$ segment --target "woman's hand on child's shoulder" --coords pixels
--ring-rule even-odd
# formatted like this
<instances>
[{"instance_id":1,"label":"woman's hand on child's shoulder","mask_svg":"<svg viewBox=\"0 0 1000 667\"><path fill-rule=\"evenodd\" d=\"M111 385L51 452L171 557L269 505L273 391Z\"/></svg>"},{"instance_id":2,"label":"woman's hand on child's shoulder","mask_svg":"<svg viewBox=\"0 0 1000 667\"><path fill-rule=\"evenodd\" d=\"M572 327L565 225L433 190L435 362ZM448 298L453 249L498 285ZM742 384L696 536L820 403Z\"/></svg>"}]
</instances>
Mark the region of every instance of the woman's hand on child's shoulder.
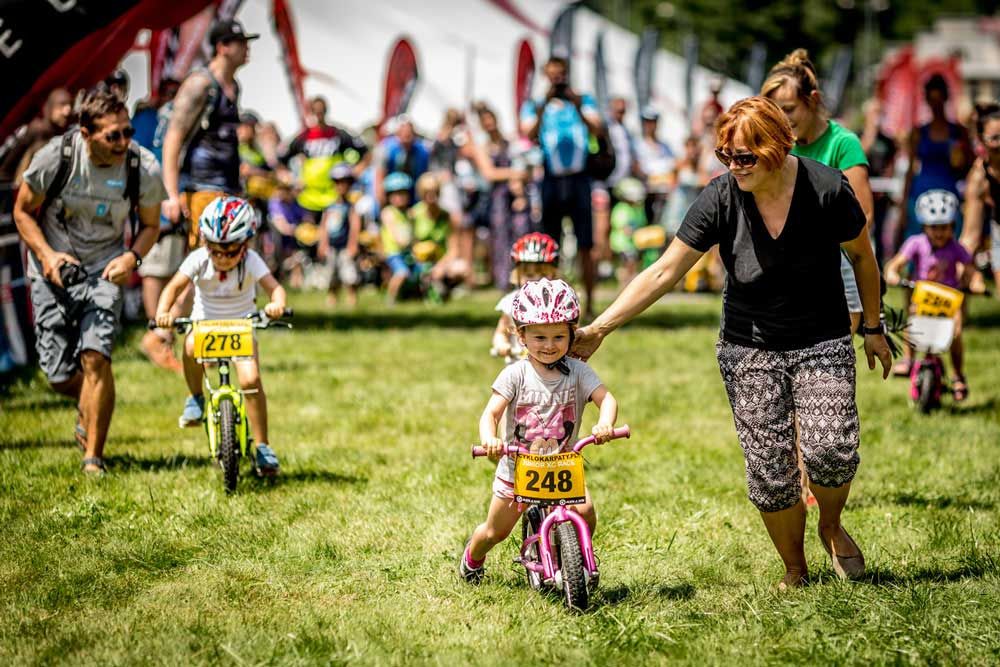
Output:
<instances>
[{"instance_id":1,"label":"woman's hand on child's shoulder","mask_svg":"<svg viewBox=\"0 0 1000 667\"><path fill-rule=\"evenodd\" d=\"M603 337L595 330L590 327L585 326L578 329L575 333L573 344L570 355L583 361L587 361L599 347L603 341Z\"/></svg>"}]
</instances>

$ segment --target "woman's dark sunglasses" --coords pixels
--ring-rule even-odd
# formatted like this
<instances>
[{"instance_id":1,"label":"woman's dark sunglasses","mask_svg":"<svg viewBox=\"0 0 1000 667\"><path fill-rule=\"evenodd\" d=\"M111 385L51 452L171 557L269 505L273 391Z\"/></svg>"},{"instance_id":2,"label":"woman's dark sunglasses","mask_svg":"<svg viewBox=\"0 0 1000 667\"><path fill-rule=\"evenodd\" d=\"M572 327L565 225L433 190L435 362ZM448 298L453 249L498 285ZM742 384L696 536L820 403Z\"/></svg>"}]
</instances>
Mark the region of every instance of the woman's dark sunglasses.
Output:
<instances>
[{"instance_id":1,"label":"woman's dark sunglasses","mask_svg":"<svg viewBox=\"0 0 1000 667\"><path fill-rule=\"evenodd\" d=\"M133 126L128 126L121 130L115 130L105 133L104 137L108 142L115 143L119 141L123 138L130 141L136 132Z\"/></svg>"},{"instance_id":2,"label":"woman's dark sunglasses","mask_svg":"<svg viewBox=\"0 0 1000 667\"><path fill-rule=\"evenodd\" d=\"M241 246L233 250L228 251L209 247L210 254L215 257L232 259L238 257L244 248Z\"/></svg>"},{"instance_id":3,"label":"woman's dark sunglasses","mask_svg":"<svg viewBox=\"0 0 1000 667\"><path fill-rule=\"evenodd\" d=\"M757 164L759 157L751 152L731 154L721 149L716 149L715 154L719 161L728 168L733 162L739 168L750 168Z\"/></svg>"}]
</instances>

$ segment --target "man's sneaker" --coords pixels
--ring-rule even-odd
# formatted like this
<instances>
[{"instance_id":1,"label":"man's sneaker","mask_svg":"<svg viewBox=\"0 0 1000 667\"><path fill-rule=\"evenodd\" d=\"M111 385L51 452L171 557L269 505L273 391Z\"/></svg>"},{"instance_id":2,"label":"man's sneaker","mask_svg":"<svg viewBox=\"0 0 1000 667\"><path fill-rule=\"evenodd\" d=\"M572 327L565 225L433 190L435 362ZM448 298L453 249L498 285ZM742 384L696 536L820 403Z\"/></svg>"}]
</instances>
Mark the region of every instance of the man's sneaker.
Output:
<instances>
[{"instance_id":1,"label":"man's sneaker","mask_svg":"<svg viewBox=\"0 0 1000 667\"><path fill-rule=\"evenodd\" d=\"M179 428L194 427L200 425L204 417L204 397L200 395L198 396L189 396L186 400L183 412L179 420Z\"/></svg>"},{"instance_id":2,"label":"man's sneaker","mask_svg":"<svg viewBox=\"0 0 1000 667\"><path fill-rule=\"evenodd\" d=\"M278 458L273 450L266 444L262 443L257 445L256 450L256 466L259 474L272 476L277 474L280 466Z\"/></svg>"},{"instance_id":3,"label":"man's sneaker","mask_svg":"<svg viewBox=\"0 0 1000 667\"><path fill-rule=\"evenodd\" d=\"M475 568L471 567L467 561L468 541L460 557L459 573L461 578L468 583L475 584L479 584L485 573L485 565Z\"/></svg>"}]
</instances>

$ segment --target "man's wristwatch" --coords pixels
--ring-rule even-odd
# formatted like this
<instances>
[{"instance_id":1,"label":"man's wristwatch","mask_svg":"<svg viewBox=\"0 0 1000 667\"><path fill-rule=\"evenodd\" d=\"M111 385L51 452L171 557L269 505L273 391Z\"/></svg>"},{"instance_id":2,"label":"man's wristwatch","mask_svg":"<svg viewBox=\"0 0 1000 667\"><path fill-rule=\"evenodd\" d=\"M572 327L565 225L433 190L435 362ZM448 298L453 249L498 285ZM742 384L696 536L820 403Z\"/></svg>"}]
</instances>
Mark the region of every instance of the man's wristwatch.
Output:
<instances>
[{"instance_id":1,"label":"man's wristwatch","mask_svg":"<svg viewBox=\"0 0 1000 667\"><path fill-rule=\"evenodd\" d=\"M885 333L884 325L880 322L879 324L873 327L869 327L863 324L862 323L861 330L864 335L880 335Z\"/></svg>"},{"instance_id":2,"label":"man's wristwatch","mask_svg":"<svg viewBox=\"0 0 1000 667\"><path fill-rule=\"evenodd\" d=\"M135 264L135 268L141 267L143 261L142 256L140 256L134 249L130 248L126 251L130 253L134 256L136 262Z\"/></svg>"}]
</instances>

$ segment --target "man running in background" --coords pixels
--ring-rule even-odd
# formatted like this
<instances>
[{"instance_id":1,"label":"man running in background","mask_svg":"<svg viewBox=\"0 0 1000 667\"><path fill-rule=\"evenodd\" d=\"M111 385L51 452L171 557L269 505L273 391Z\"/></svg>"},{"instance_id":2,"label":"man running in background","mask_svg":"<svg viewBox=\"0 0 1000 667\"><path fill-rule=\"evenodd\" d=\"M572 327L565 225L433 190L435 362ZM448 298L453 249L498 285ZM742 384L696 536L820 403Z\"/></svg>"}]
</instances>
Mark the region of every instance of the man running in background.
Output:
<instances>
[{"instance_id":1,"label":"man running in background","mask_svg":"<svg viewBox=\"0 0 1000 667\"><path fill-rule=\"evenodd\" d=\"M239 123L239 86L235 78L236 71L249 61L249 41L258 38L258 34L248 34L238 21L219 21L212 27L209 38L214 54L206 69L195 70L184 80L177 94L163 146L163 179L168 198L163 205L163 215L174 224L184 219L190 221L188 232L189 248L198 246L198 218L209 202L221 195L240 193L240 162L237 131Z\"/></svg>"}]
</instances>

